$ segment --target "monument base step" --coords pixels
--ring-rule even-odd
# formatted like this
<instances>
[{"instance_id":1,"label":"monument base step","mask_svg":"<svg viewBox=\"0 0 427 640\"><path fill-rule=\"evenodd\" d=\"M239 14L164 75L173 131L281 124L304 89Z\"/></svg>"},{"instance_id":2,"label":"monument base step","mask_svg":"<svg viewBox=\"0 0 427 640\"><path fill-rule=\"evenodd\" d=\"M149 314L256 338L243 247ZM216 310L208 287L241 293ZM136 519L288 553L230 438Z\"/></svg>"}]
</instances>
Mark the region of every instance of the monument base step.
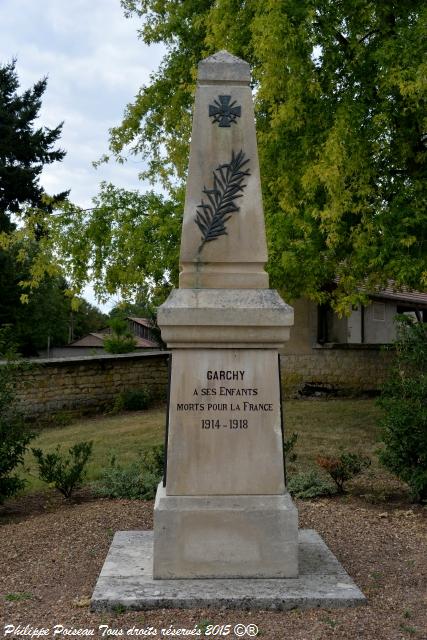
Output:
<instances>
[{"instance_id":1,"label":"monument base step","mask_svg":"<svg viewBox=\"0 0 427 640\"><path fill-rule=\"evenodd\" d=\"M145 610L162 608L180 608L184 609L209 607L235 609L287 610L297 608L329 607L352 607L366 603L366 599L318 534L313 530L299 530L299 578L247 579L188 579L154 580L152 571L153 559L153 531L121 531L116 533L93 593L91 607L93 611L111 610L118 607L135 610Z\"/></svg>"},{"instance_id":2,"label":"monument base step","mask_svg":"<svg viewBox=\"0 0 427 640\"><path fill-rule=\"evenodd\" d=\"M289 493L278 495L229 495L191 496L167 495L164 487L159 483L154 508L154 544L153 575L155 579L188 579L293 578L298 576L298 513Z\"/></svg>"}]
</instances>

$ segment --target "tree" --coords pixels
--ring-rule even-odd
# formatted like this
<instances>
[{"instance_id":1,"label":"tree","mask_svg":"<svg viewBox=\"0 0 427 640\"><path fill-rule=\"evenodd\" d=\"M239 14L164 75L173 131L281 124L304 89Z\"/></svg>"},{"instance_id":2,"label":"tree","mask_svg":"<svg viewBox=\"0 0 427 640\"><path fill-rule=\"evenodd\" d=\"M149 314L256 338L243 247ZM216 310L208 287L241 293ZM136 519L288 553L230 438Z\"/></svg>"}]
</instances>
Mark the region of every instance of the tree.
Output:
<instances>
[{"instance_id":1,"label":"tree","mask_svg":"<svg viewBox=\"0 0 427 640\"><path fill-rule=\"evenodd\" d=\"M19 83L16 71L16 60L0 66L0 291L0 325L12 325L18 350L24 355L35 355L40 348L46 348L49 338L51 346L63 344L68 341L70 303L65 294L69 287L51 257L40 250L40 239L48 236L49 221L54 207L66 198L68 191L49 197L38 182L44 165L63 160L65 152L54 147L61 133L62 123L52 130L46 127L36 127L35 122L38 117L47 83L46 77L35 84L32 88L18 94ZM33 210L39 212L31 233L26 235L21 223L33 214ZM30 297L26 295L22 285L34 280L34 272L40 275Z\"/></svg>"},{"instance_id":2,"label":"tree","mask_svg":"<svg viewBox=\"0 0 427 640\"><path fill-rule=\"evenodd\" d=\"M168 198L151 193L141 195L104 185L92 211L84 212L66 206L57 221L56 236L76 290L93 274L98 295L118 294L129 298L143 286L151 298L160 302L177 280L177 251L191 131L191 117L198 60L223 48L247 60L252 67L263 194L269 250L270 282L289 299L304 295L321 303L331 302L338 312L348 312L354 304L367 301L366 293L393 280L396 286L426 290L426 154L424 33L427 25L427 6L415 0L372 2L365 0L250 0L121 0L126 15L141 17L140 36L146 44L163 43L167 50L159 69L126 108L122 123L110 131L110 155L122 162L128 152L148 162L142 176L166 190ZM328 286L338 277L337 288Z\"/></svg>"},{"instance_id":3,"label":"tree","mask_svg":"<svg viewBox=\"0 0 427 640\"><path fill-rule=\"evenodd\" d=\"M109 317L113 318L117 317L122 318L130 317L131 316L145 318L150 320L154 319L154 309L148 304L142 300L140 296L137 295L134 303L123 301L114 306L109 312Z\"/></svg>"},{"instance_id":4,"label":"tree","mask_svg":"<svg viewBox=\"0 0 427 640\"><path fill-rule=\"evenodd\" d=\"M19 251L14 246L7 252L0 252L0 326L8 326L13 328L13 334L17 349L22 356L36 356L39 350L45 350L49 347L61 346L88 333L105 327L107 317L84 299L76 297L75 302L78 308L72 309L68 292L68 283L62 275L46 273L40 283L32 292L25 303L21 302L22 288L19 283L28 280L31 267L39 255L38 242L33 242L31 252L27 244L25 248L25 256L18 260Z\"/></svg>"},{"instance_id":5,"label":"tree","mask_svg":"<svg viewBox=\"0 0 427 640\"><path fill-rule=\"evenodd\" d=\"M44 201L45 192L38 182L43 167L47 164L62 160L65 155L65 151L53 148L61 133L62 123L53 129L45 127L35 128L35 121L39 115L42 97L47 87L47 78L40 80L31 88L18 95L19 82L15 68L16 60L0 66L0 231L11 231L15 226L10 217L14 214L19 216L24 213L24 207L31 206L52 211L52 202L48 203ZM54 203L64 199L69 192L64 192L53 197Z\"/></svg>"},{"instance_id":6,"label":"tree","mask_svg":"<svg viewBox=\"0 0 427 640\"><path fill-rule=\"evenodd\" d=\"M95 293L101 301L116 293L124 300L144 300L144 304L152 308L163 302L178 278L179 243L182 215L182 209L177 200L150 191L144 194L114 187L110 184L102 183L100 193L94 200L95 208L84 210L68 202L64 202L50 221L48 237L42 237L39 242L40 260L34 264L30 285L44 273L44 264L59 259L58 270L64 270L70 283L70 293L78 293L88 281L92 282ZM39 212L27 220L26 232L32 235L40 219Z\"/></svg>"},{"instance_id":7,"label":"tree","mask_svg":"<svg viewBox=\"0 0 427 640\"><path fill-rule=\"evenodd\" d=\"M78 339L91 332L95 332L104 329L107 323L107 315L103 313L96 307L83 298L78 299L78 309L71 309L69 320L70 324L69 329L69 338L72 340ZM70 305L68 305L68 309L70 310Z\"/></svg>"},{"instance_id":8,"label":"tree","mask_svg":"<svg viewBox=\"0 0 427 640\"><path fill-rule=\"evenodd\" d=\"M122 124L111 131L110 151L118 159L128 149L149 161L146 176L167 186L174 201L182 202L176 189L185 179L197 61L223 47L246 60L252 65L261 169L270 258L269 268L272 284L292 298L304 294L320 302L331 298L336 309L344 311L364 297L358 288L362 282L369 291L391 279L398 285L422 289L427 287L425 189L426 166L425 83L424 41L427 7L415 0L382 3L359 0L289 0L280 3L273 0L160 0L121 0L127 16L138 16L144 21L139 33L145 43L162 42L168 50L158 71L126 109ZM332 292L324 287L338 275L339 287Z\"/></svg>"}]
</instances>

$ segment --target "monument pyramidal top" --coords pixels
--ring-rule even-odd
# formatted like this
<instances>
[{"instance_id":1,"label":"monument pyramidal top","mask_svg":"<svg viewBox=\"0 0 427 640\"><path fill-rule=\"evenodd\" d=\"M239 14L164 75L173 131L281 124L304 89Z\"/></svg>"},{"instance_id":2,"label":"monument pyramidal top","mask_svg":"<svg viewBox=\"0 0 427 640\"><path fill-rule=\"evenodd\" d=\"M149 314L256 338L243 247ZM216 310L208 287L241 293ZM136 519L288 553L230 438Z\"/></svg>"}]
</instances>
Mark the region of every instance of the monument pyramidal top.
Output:
<instances>
[{"instance_id":1,"label":"monument pyramidal top","mask_svg":"<svg viewBox=\"0 0 427 640\"><path fill-rule=\"evenodd\" d=\"M157 311L163 339L170 348L266 348L279 348L289 337L289 328L293 322L293 311L269 285L268 275L265 270L267 251L258 156L249 64L223 50L199 62L193 118L188 174L181 239L179 288L172 291L168 299Z\"/></svg>"},{"instance_id":2,"label":"monument pyramidal top","mask_svg":"<svg viewBox=\"0 0 427 640\"><path fill-rule=\"evenodd\" d=\"M218 82L222 84L230 83L233 84L238 83L249 84L250 80L250 65L245 61L231 54L225 50L220 50L214 54L200 61L198 65L198 80L200 83L205 82Z\"/></svg>"},{"instance_id":3,"label":"monument pyramidal top","mask_svg":"<svg viewBox=\"0 0 427 640\"><path fill-rule=\"evenodd\" d=\"M199 63L184 214L181 243L180 261L181 265L180 288L217 288L252 289L268 288L268 276L264 269L267 256L260 178L249 64L225 51L220 51Z\"/></svg>"}]
</instances>

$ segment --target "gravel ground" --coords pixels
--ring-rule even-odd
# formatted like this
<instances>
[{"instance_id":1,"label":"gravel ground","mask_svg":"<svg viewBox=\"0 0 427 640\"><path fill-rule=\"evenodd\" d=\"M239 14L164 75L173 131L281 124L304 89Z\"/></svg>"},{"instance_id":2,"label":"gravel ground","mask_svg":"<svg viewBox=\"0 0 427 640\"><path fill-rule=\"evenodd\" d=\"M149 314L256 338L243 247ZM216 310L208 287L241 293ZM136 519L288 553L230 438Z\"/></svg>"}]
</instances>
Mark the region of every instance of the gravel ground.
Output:
<instances>
[{"instance_id":1,"label":"gravel ground","mask_svg":"<svg viewBox=\"0 0 427 640\"><path fill-rule=\"evenodd\" d=\"M85 630L93 630L91 637L137 637L133 629L157 629L157 637L163 637L161 629L193 629L198 624L256 624L261 638L299 640L347 639L361 640L427 639L427 509L406 504L373 505L355 498L340 498L298 502L300 526L317 530L368 598L368 605L353 609L324 609L284 612L205 610L163 610L140 612L94 614L89 611L89 599L115 530L152 529L152 503L121 500L94 500L82 493L74 504L65 504L56 496L25 498L0 509L0 637L12 638L35 637L34 631L49 628L48 634L40 637L82 637ZM62 633L53 634L54 625L63 625ZM15 625L14 633L5 633L12 628L4 625ZM232 631L228 637L236 637Z\"/></svg>"}]
</instances>

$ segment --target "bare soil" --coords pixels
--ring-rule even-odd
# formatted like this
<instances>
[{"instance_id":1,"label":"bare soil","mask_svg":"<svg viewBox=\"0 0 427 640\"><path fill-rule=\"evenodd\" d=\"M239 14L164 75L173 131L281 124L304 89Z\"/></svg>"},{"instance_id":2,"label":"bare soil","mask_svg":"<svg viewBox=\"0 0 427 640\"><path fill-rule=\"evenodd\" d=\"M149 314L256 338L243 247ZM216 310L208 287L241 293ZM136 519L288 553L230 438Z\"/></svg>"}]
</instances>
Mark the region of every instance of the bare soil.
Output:
<instances>
[{"instance_id":1,"label":"bare soil","mask_svg":"<svg viewBox=\"0 0 427 640\"><path fill-rule=\"evenodd\" d=\"M368 604L354 609L324 609L284 612L205 610L166 610L94 614L89 611L89 600L115 530L152 529L152 502L93 499L88 492L81 492L73 503L67 504L53 493L27 496L0 509L0 637L14 638L31 637L31 627L49 628L48 638L77 636L53 634L53 625L64 625L70 633L85 629L94 630L91 637L132 637L126 633L133 627L157 629L157 637L162 637L161 629L193 629L196 624L257 624L260 637L268 639L311 640L337 639L368 640L427 639L427 509L405 503L372 505L356 497L343 497L310 501L297 501L300 515L300 526L317 530L368 598ZM21 629L7 635L4 625L21 625ZM99 625L108 625L111 630L102 636Z\"/></svg>"}]
</instances>

